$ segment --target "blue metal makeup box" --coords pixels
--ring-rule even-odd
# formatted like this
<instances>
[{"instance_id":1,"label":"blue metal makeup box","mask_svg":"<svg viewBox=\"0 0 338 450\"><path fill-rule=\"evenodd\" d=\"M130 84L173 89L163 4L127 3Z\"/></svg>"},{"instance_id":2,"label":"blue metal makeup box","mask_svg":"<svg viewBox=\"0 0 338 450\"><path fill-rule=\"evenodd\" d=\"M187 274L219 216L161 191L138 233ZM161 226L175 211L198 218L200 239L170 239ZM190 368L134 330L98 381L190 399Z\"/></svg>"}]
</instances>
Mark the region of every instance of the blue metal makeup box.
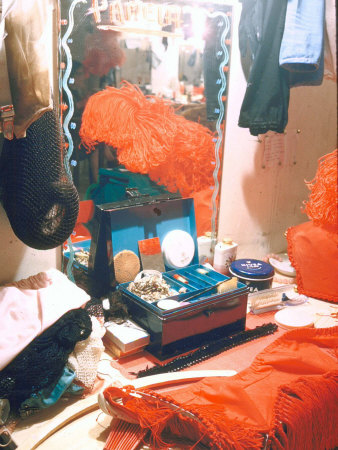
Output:
<instances>
[{"instance_id":1,"label":"blue metal makeup box","mask_svg":"<svg viewBox=\"0 0 338 450\"><path fill-rule=\"evenodd\" d=\"M104 291L119 289L132 319L147 331L151 337L151 341L147 349L161 359L184 353L205 343L245 329L248 289L245 284L238 282L237 288L228 292L218 293L215 288L203 294L204 289L229 278L213 270L209 270L203 274L198 262L197 234L193 199L189 198L182 199L171 193L155 196L130 198L122 201L97 206L93 223L88 273ZM114 255L124 250L130 250L138 255L138 241L155 237L159 237L161 245L166 235L173 230L181 230L187 232L193 239L195 246L194 254L189 266L174 270L167 266L163 276L173 292L172 298L179 301L177 308L166 310L159 308L156 303L149 303L128 290L129 282L120 284L116 282L114 271ZM174 274L180 275L189 280L188 286L175 278ZM187 302L183 300L199 292L202 294ZM178 293L181 287L187 287L187 292L182 294Z\"/></svg>"}]
</instances>

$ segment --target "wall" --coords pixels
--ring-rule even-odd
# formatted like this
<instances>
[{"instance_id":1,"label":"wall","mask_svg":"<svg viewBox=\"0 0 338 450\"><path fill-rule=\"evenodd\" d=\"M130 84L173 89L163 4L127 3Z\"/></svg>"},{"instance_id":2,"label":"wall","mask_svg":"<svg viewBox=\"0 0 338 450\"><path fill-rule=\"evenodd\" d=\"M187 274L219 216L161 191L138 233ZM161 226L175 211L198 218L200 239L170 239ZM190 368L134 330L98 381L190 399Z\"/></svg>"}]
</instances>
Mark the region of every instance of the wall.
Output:
<instances>
[{"instance_id":1,"label":"wall","mask_svg":"<svg viewBox=\"0 0 338 450\"><path fill-rule=\"evenodd\" d=\"M287 249L284 232L287 228L307 220L307 216L301 212L302 202L308 198L308 192L303 179L310 180L315 176L318 157L337 149L337 83L326 79L320 87L299 87L291 89L288 125L286 131L285 141L286 161L281 167L277 163L265 168L262 167L264 145L259 143L256 137L252 136L247 129L238 128L237 123L246 85L240 61L237 28L240 12L236 7L234 17L234 29L232 47L224 157L223 164L219 229L219 237L230 236L239 244L238 257L260 258L270 252L281 252ZM301 133L296 134L297 128ZM334 14L334 7L330 14Z\"/></svg>"},{"instance_id":2,"label":"wall","mask_svg":"<svg viewBox=\"0 0 338 450\"><path fill-rule=\"evenodd\" d=\"M60 249L41 251L32 249L24 245L13 233L6 215L2 207L0 207L0 231L1 235L0 272L0 283L2 284L7 282L14 281L33 275L41 271L54 267L61 268L61 253Z\"/></svg>"}]
</instances>

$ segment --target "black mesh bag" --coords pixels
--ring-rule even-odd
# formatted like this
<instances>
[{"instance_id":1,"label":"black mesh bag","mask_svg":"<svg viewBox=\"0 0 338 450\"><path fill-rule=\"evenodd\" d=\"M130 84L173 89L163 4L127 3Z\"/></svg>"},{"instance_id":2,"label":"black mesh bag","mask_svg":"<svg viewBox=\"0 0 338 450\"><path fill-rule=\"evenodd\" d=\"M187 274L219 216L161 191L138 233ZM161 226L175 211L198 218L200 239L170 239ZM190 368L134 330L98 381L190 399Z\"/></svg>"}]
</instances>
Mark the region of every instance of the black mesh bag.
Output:
<instances>
[{"instance_id":1,"label":"black mesh bag","mask_svg":"<svg viewBox=\"0 0 338 450\"><path fill-rule=\"evenodd\" d=\"M45 113L27 129L26 138L9 140L5 139L0 160L0 185L3 205L13 230L17 237L28 246L36 249L43 250L54 248L65 242L74 229L79 209L79 199L77 191L74 185L67 176L63 163L63 145L60 122L55 111L50 111Z\"/></svg>"}]
</instances>

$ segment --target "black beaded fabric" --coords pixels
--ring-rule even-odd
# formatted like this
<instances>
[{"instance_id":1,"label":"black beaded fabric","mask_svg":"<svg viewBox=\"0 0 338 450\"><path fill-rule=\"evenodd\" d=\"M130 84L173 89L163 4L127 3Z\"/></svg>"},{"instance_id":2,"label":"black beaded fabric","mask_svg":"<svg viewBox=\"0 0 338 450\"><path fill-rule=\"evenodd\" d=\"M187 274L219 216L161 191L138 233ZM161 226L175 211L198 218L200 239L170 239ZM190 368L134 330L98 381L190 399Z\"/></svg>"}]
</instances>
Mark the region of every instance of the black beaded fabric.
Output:
<instances>
[{"instance_id":1,"label":"black beaded fabric","mask_svg":"<svg viewBox=\"0 0 338 450\"><path fill-rule=\"evenodd\" d=\"M89 314L85 309L79 308L70 311L66 313L56 322L37 337L8 365L0 372L0 398L8 398L10 402L11 406L17 407L34 393L44 388L55 384L62 374L68 360L69 355L74 349L77 342L84 340L89 336L92 330L92 323Z\"/></svg>"},{"instance_id":2,"label":"black beaded fabric","mask_svg":"<svg viewBox=\"0 0 338 450\"><path fill-rule=\"evenodd\" d=\"M14 232L21 241L30 247L41 250L55 248L65 242L74 229L79 209L79 200L78 193L72 181L68 178L63 161L63 143L60 121L55 110L46 112L28 128L25 138L9 140L4 139L3 147L0 160L0 183L2 203Z\"/></svg>"},{"instance_id":3,"label":"black beaded fabric","mask_svg":"<svg viewBox=\"0 0 338 450\"><path fill-rule=\"evenodd\" d=\"M223 337L209 342L197 349L189 353L175 358L166 364L156 366L142 370L137 373L137 378L169 372L174 372L183 370L233 348L264 336L270 335L276 332L279 327L273 323L267 323L250 330L245 330L232 335Z\"/></svg>"}]
</instances>

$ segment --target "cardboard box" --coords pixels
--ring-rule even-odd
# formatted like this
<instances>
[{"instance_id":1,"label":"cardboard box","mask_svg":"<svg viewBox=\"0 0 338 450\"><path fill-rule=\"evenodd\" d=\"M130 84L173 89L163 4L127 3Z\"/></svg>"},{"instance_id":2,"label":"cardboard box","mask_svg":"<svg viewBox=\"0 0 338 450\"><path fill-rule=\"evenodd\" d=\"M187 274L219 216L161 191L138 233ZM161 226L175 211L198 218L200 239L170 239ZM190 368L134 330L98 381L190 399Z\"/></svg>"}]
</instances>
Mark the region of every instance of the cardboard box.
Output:
<instances>
[{"instance_id":1,"label":"cardboard box","mask_svg":"<svg viewBox=\"0 0 338 450\"><path fill-rule=\"evenodd\" d=\"M142 348L149 344L150 340L150 336L147 332L134 322L130 320L120 323L111 322L106 327L106 331L105 338L109 340L113 343L124 353L128 353L136 349Z\"/></svg>"}]
</instances>

